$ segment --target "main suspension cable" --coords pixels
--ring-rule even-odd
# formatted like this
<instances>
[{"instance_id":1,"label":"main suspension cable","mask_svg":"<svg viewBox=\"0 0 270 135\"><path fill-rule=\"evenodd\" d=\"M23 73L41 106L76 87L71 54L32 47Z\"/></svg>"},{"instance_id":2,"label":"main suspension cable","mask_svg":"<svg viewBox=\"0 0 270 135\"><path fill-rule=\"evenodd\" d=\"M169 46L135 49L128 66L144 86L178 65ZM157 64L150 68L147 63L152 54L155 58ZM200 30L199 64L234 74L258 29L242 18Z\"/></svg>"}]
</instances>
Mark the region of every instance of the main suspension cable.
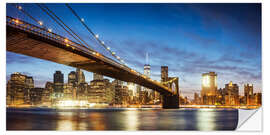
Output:
<instances>
[{"instance_id":1,"label":"main suspension cable","mask_svg":"<svg viewBox=\"0 0 270 135\"><path fill-rule=\"evenodd\" d=\"M125 65L124 59L123 61L119 56L116 56L115 52L111 51L110 47L106 46L103 40L102 42L99 38L99 36L94 33L87 25L86 23L85 25L84 19L81 19L79 15L74 11L76 10L73 10L67 3L66 5L70 10L83 25L88 31L89 32L90 32L92 36L94 36L96 40L97 40L99 44L103 46L106 50L110 52L110 54L118 60L123 64Z\"/></svg>"},{"instance_id":2,"label":"main suspension cable","mask_svg":"<svg viewBox=\"0 0 270 135\"><path fill-rule=\"evenodd\" d=\"M79 37L81 36L79 36L69 27L52 11L45 5L43 3L41 7L41 4L37 4L45 13L46 11L46 15L47 14L56 22L67 32L71 35L72 35L73 38L77 40L80 44L85 46L86 45L89 49L94 50L81 38ZM78 38L76 38L71 34L73 34ZM58 22L59 21L61 22Z\"/></svg>"}]
</instances>

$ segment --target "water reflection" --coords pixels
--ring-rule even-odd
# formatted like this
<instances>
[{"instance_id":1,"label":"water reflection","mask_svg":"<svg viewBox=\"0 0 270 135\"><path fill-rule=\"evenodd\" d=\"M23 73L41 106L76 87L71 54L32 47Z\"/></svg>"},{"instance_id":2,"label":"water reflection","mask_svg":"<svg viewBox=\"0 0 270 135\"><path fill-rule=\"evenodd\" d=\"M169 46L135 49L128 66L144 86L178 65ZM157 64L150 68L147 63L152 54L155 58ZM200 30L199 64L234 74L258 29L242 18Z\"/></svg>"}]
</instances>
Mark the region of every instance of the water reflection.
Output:
<instances>
[{"instance_id":1,"label":"water reflection","mask_svg":"<svg viewBox=\"0 0 270 135\"><path fill-rule=\"evenodd\" d=\"M211 109L204 109L197 111L196 115L198 116L196 116L197 120L197 126L199 130L213 130L217 129L215 127L215 120L216 112Z\"/></svg>"},{"instance_id":2,"label":"water reflection","mask_svg":"<svg viewBox=\"0 0 270 135\"><path fill-rule=\"evenodd\" d=\"M138 120L138 111L136 110L132 110L128 111L125 111L124 116L125 114L126 120L127 121L125 127L126 125L125 129L128 130L137 130L138 128L138 123L139 125Z\"/></svg>"},{"instance_id":3,"label":"water reflection","mask_svg":"<svg viewBox=\"0 0 270 135\"><path fill-rule=\"evenodd\" d=\"M91 129L96 130L105 130L106 128L105 122L104 115L103 113L93 112L95 113L90 113L89 115L89 119L91 120L89 124L91 127Z\"/></svg>"},{"instance_id":4,"label":"water reflection","mask_svg":"<svg viewBox=\"0 0 270 135\"><path fill-rule=\"evenodd\" d=\"M75 122L74 124L71 120L59 120L57 126L56 130L74 130L74 126Z\"/></svg>"},{"instance_id":5,"label":"water reflection","mask_svg":"<svg viewBox=\"0 0 270 135\"><path fill-rule=\"evenodd\" d=\"M237 110L221 110L199 109L175 109L171 110L157 109L95 109L73 110L49 110L51 109L35 111L31 110L25 110L15 109L7 112L7 129L10 130L233 130L237 127L238 114Z\"/></svg>"}]
</instances>

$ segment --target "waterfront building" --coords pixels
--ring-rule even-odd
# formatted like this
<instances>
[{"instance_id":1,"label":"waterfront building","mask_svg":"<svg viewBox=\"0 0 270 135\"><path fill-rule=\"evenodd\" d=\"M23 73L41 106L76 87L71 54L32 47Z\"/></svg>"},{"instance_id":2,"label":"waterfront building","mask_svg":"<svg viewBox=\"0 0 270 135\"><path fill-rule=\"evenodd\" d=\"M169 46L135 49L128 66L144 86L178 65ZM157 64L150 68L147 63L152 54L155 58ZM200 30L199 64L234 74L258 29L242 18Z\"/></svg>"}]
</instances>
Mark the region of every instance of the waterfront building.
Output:
<instances>
[{"instance_id":1,"label":"waterfront building","mask_svg":"<svg viewBox=\"0 0 270 135\"><path fill-rule=\"evenodd\" d=\"M73 86L73 83L66 83L65 85L64 83L63 91L63 95L62 100L73 100L73 94L74 88L78 88L75 86Z\"/></svg>"},{"instance_id":2,"label":"waterfront building","mask_svg":"<svg viewBox=\"0 0 270 135\"><path fill-rule=\"evenodd\" d=\"M200 99L199 94L195 92L194 94L194 98L193 102L195 105L199 105L200 103Z\"/></svg>"},{"instance_id":3,"label":"waterfront building","mask_svg":"<svg viewBox=\"0 0 270 135\"><path fill-rule=\"evenodd\" d=\"M210 72L208 73L203 73L202 76L202 92L201 90L202 103L206 105L214 105L215 103L216 94L217 90L217 74L214 72Z\"/></svg>"},{"instance_id":4,"label":"waterfront building","mask_svg":"<svg viewBox=\"0 0 270 135\"><path fill-rule=\"evenodd\" d=\"M87 96L89 85L88 87L88 83L84 82L86 83L80 83L77 88L76 91L77 89L76 94L75 98L76 96L76 100L84 100L84 101L88 100ZM74 87L73 89L75 89Z\"/></svg>"},{"instance_id":5,"label":"waterfront building","mask_svg":"<svg viewBox=\"0 0 270 135\"><path fill-rule=\"evenodd\" d=\"M127 105L128 103L129 98L128 91L128 87L123 85L123 82L118 80L114 80L112 83L115 93L114 98L114 104L119 105Z\"/></svg>"},{"instance_id":6,"label":"waterfront building","mask_svg":"<svg viewBox=\"0 0 270 135\"><path fill-rule=\"evenodd\" d=\"M225 104L228 105L238 105L240 104L239 99L239 88L237 84L233 84L231 80L228 84L225 84L225 90L227 94L225 95L228 95L228 98Z\"/></svg>"},{"instance_id":7,"label":"waterfront building","mask_svg":"<svg viewBox=\"0 0 270 135\"><path fill-rule=\"evenodd\" d=\"M51 106L52 100L53 87L53 83L51 82L46 82L45 87L45 88L42 93L42 100L41 98L42 102L42 105L49 106Z\"/></svg>"},{"instance_id":8,"label":"waterfront building","mask_svg":"<svg viewBox=\"0 0 270 135\"><path fill-rule=\"evenodd\" d=\"M244 85L244 89L245 103L247 105L251 105L254 97L253 96L253 84L246 84Z\"/></svg>"},{"instance_id":9,"label":"waterfront building","mask_svg":"<svg viewBox=\"0 0 270 135\"><path fill-rule=\"evenodd\" d=\"M54 82L53 80L54 86L54 98L58 100L61 100L62 96L63 98L64 83L64 75L60 72L62 71L56 71L54 74Z\"/></svg>"},{"instance_id":10,"label":"waterfront building","mask_svg":"<svg viewBox=\"0 0 270 135\"><path fill-rule=\"evenodd\" d=\"M41 103L42 99L42 95L44 88L31 88L30 91L30 95L29 93L30 97L30 104L33 105L40 105L42 102Z\"/></svg>"},{"instance_id":11,"label":"waterfront building","mask_svg":"<svg viewBox=\"0 0 270 135\"><path fill-rule=\"evenodd\" d=\"M259 93L255 93L254 95L255 101L254 99L255 105L256 105L260 106L262 103L262 94L260 91Z\"/></svg>"},{"instance_id":12,"label":"waterfront building","mask_svg":"<svg viewBox=\"0 0 270 135\"><path fill-rule=\"evenodd\" d=\"M8 103L11 105L16 105L29 104L29 88L32 88L34 82L33 80L31 84L29 79L26 81L27 76L17 72L16 72L12 74L11 73L11 77L9 81L8 80L7 89L7 95L9 99Z\"/></svg>"},{"instance_id":13,"label":"waterfront building","mask_svg":"<svg viewBox=\"0 0 270 135\"><path fill-rule=\"evenodd\" d=\"M113 97L115 96L113 92L113 91L110 90L111 86L109 85L111 85L108 79L104 79L102 80L92 80L90 83L90 85L88 91L88 101L89 103L104 104L112 104L113 102Z\"/></svg>"}]
</instances>

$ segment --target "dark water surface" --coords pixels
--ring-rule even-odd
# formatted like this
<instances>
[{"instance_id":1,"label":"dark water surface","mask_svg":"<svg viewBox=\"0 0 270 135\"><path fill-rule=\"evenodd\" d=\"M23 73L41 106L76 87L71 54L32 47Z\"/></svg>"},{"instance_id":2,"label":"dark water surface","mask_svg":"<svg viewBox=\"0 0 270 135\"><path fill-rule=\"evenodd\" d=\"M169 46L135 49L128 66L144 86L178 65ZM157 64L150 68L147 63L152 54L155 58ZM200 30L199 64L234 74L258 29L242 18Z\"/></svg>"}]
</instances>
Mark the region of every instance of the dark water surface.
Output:
<instances>
[{"instance_id":1,"label":"dark water surface","mask_svg":"<svg viewBox=\"0 0 270 135\"><path fill-rule=\"evenodd\" d=\"M130 108L122 109L124 108L118 109L63 109L59 110L51 109L42 109L38 108L26 109L16 109L9 108L7 111L7 130L233 130L237 127L238 119L238 111L234 109L162 109L128 109Z\"/></svg>"}]
</instances>

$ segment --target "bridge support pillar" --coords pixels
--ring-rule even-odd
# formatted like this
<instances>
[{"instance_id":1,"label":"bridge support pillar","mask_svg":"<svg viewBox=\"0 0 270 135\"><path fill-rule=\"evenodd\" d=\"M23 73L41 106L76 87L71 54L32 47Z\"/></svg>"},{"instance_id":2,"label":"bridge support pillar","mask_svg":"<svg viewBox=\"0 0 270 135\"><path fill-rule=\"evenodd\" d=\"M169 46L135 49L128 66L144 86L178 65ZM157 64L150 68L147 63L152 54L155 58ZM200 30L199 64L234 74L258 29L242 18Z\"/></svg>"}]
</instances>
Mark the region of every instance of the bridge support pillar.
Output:
<instances>
[{"instance_id":1,"label":"bridge support pillar","mask_svg":"<svg viewBox=\"0 0 270 135\"><path fill-rule=\"evenodd\" d=\"M162 103L162 108L167 109L175 109L179 108L179 96L177 95L163 95L162 98L163 98Z\"/></svg>"}]
</instances>

